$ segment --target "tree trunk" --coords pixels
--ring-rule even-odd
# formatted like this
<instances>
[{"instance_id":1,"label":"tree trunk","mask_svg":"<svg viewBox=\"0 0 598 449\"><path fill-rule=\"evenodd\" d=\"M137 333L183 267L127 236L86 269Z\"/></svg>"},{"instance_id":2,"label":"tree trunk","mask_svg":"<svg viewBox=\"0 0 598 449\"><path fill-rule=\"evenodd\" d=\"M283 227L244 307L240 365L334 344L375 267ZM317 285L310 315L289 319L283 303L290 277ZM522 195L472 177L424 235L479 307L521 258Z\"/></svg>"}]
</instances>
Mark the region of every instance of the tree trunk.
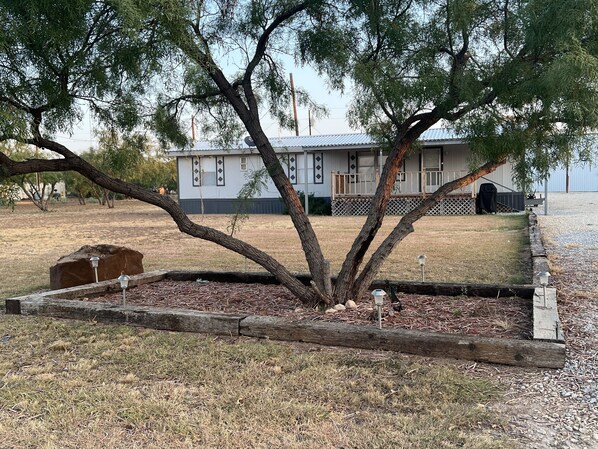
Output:
<instances>
[{"instance_id":1,"label":"tree trunk","mask_svg":"<svg viewBox=\"0 0 598 449\"><path fill-rule=\"evenodd\" d=\"M106 202L107 206L109 209L113 209L115 205L115 194L112 192L107 190L106 193Z\"/></svg>"},{"instance_id":2,"label":"tree trunk","mask_svg":"<svg viewBox=\"0 0 598 449\"><path fill-rule=\"evenodd\" d=\"M238 91L232 87L221 71L214 64L210 69L210 74L213 80L235 110L255 144L259 152L271 178L288 210L296 231L299 236L302 247L311 275L316 287L316 292L323 293L322 302L327 303L332 303L330 284L330 280L326 278L325 260L316 235L306 214L296 191L285 173L275 152L269 140L263 131L259 119L258 106L254 94L250 79L244 80L243 87L246 102L243 101Z\"/></svg>"},{"instance_id":3,"label":"tree trunk","mask_svg":"<svg viewBox=\"0 0 598 449\"><path fill-rule=\"evenodd\" d=\"M37 208L43 212L47 212L47 204L44 209L43 196L38 190L33 184L29 183L25 177L22 177L18 183L20 188L21 188L27 197Z\"/></svg>"},{"instance_id":4,"label":"tree trunk","mask_svg":"<svg viewBox=\"0 0 598 449\"><path fill-rule=\"evenodd\" d=\"M434 115L430 115L426 120L422 120L406 132L397 134L391 151L384 166L366 221L346 257L338 276L334 294L334 302L343 303L353 298L353 287L361 264L365 255L382 224L390 197L401 163L414 141L427 129L439 120Z\"/></svg>"},{"instance_id":5,"label":"tree trunk","mask_svg":"<svg viewBox=\"0 0 598 449\"><path fill-rule=\"evenodd\" d=\"M395 247L399 243L408 235L413 231L413 223L422 217L451 192L460 188L467 186L484 175L492 172L505 163L505 159L496 163L488 163L474 171L463 177L443 185L437 191L427 198L419 206L403 216L397 225L386 238L371 257L356 280L351 283L350 297L355 298L360 298L367 290L379 271L383 263Z\"/></svg>"},{"instance_id":6,"label":"tree trunk","mask_svg":"<svg viewBox=\"0 0 598 449\"><path fill-rule=\"evenodd\" d=\"M312 292L322 296L320 302L332 303L330 280L326 279L324 257L316 235L302 206L297 193L284 172L276 154L260 124L258 103L253 90L251 76L264 56L269 38L279 25L308 7L308 3L302 3L290 7L279 14L265 30L258 40L255 54L246 68L241 82L233 86L220 69L204 46L196 44L205 40L199 29L191 27L184 31L185 36L174 43L191 59L206 70L222 95L235 111L253 140L271 177L287 208L300 239L305 257L316 288Z\"/></svg>"},{"instance_id":7,"label":"tree trunk","mask_svg":"<svg viewBox=\"0 0 598 449\"><path fill-rule=\"evenodd\" d=\"M255 124L247 123L247 128L255 142L272 179L289 211L290 216L300 238L301 245L308 264L310 273L319 291L329 299L332 293L330 285L330 273L326 271L325 259L315 233L301 203L299 196L282 168L281 164L270 143L260 127L255 126Z\"/></svg>"}]
</instances>

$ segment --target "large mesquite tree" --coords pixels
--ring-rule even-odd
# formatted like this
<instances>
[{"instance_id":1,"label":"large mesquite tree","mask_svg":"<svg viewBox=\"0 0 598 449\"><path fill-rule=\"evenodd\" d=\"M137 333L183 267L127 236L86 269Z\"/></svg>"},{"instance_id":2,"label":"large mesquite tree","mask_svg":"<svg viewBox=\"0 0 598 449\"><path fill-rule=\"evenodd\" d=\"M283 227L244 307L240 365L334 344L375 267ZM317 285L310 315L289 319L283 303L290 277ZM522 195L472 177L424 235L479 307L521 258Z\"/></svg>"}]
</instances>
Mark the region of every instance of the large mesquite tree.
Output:
<instances>
[{"instance_id":1,"label":"large mesquite tree","mask_svg":"<svg viewBox=\"0 0 598 449\"><path fill-rule=\"evenodd\" d=\"M105 188L158 206L168 212L182 232L213 242L245 256L264 267L306 304L342 302L362 294L396 244L413 230L413 223L453 190L468 184L512 158L523 181L536 169L544 172L572 150L571 141L598 123L596 108L598 74L595 2L578 0L493 1L469 0L349 0L329 4L323 0L201 1L179 0L58 0L52 4L38 0L4 1L0 7L0 140L13 140L53 151L58 159L16 161L0 151L0 177L36 172L74 170ZM161 137L185 146L180 123L182 111L201 112L206 124L225 142L242 132L250 134L286 206L300 239L313 281L311 286L305 286L272 256L232 236L191 221L173 200L110 176L85 161L52 137L55 132L70 129L85 103L107 126L127 131L143 125L152 127ZM259 121L265 111L290 125L287 108L290 93L281 61L289 53L314 66L334 85L340 88L350 78L356 91L351 119L369 130L390 151L367 220L348 253L334 286L330 280L330 269L311 225ZM404 216L368 261L364 258L382 222L401 161L424 130L442 121L452 123L469 139L474 155L470 174L442 186L416 209Z\"/></svg>"},{"instance_id":2,"label":"large mesquite tree","mask_svg":"<svg viewBox=\"0 0 598 449\"><path fill-rule=\"evenodd\" d=\"M517 179L522 186L528 186L536 173L543 177L550 168L566 159L573 147L584 152L583 135L597 126L598 74L598 3L590 1L435 0L429 1L395 0L353 0L336 16L300 33L301 55L304 61L313 63L340 88L347 73L355 84L355 97L350 117L386 144L390 150L367 219L346 258L339 274L335 293L341 302L364 293L385 259L400 241L413 231L413 224L451 191L471 183L511 159L514 164ZM441 187L419 206L404 216L367 261L362 260L382 223L392 188L402 160L423 131L438 123L453 125L469 142L473 154L470 173Z\"/></svg>"}]
</instances>

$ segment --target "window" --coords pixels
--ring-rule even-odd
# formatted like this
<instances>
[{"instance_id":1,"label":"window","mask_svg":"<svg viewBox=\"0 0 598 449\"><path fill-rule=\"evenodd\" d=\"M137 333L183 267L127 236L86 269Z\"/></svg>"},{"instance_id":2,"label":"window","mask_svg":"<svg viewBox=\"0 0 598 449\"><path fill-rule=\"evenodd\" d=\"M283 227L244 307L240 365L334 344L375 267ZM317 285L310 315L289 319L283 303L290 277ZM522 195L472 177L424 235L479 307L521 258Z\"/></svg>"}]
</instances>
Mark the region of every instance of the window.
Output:
<instances>
[{"instance_id":1,"label":"window","mask_svg":"<svg viewBox=\"0 0 598 449\"><path fill-rule=\"evenodd\" d=\"M201 157L192 157L192 178L194 187L207 186L225 186L224 169L224 156L201 156Z\"/></svg>"},{"instance_id":2,"label":"window","mask_svg":"<svg viewBox=\"0 0 598 449\"><path fill-rule=\"evenodd\" d=\"M248 160L247 156L241 156L240 159L240 171L242 172L246 172L248 168Z\"/></svg>"}]
</instances>

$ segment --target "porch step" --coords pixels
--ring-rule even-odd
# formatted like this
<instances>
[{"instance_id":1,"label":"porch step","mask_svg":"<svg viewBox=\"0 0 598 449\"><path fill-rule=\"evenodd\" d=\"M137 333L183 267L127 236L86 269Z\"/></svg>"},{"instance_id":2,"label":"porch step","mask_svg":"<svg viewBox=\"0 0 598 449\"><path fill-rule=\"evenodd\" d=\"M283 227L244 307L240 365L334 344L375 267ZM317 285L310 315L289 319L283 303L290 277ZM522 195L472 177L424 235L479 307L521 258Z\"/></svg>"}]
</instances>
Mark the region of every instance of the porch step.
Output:
<instances>
[{"instance_id":1,"label":"porch step","mask_svg":"<svg viewBox=\"0 0 598 449\"><path fill-rule=\"evenodd\" d=\"M496 212L499 213L514 213L521 212L521 211L514 207L497 201L496 206Z\"/></svg>"}]
</instances>

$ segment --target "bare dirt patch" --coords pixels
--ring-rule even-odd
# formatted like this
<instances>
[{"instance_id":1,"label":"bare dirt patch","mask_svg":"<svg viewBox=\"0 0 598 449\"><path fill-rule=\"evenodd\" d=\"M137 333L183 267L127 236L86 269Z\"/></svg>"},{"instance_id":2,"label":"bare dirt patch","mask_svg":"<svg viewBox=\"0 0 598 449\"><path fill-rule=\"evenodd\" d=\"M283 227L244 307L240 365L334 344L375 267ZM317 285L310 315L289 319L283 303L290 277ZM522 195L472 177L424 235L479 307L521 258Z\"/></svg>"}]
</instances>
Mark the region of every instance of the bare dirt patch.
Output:
<instances>
[{"instance_id":1,"label":"bare dirt patch","mask_svg":"<svg viewBox=\"0 0 598 449\"><path fill-rule=\"evenodd\" d=\"M340 311L333 314L326 314L322 310L306 308L285 287L272 285L210 282L206 284L195 282L168 280L154 283L141 285L126 292L127 304L169 308L181 308L211 312L246 313L251 315L274 316L298 320L337 322L369 326L375 325L371 298L365 297L358 301L356 309ZM515 297L493 298L415 295L398 293L403 309L391 316L385 312L382 326L504 338L527 339L531 338L531 305L529 300ZM91 301L118 304L122 302L122 293L111 293L82 299Z\"/></svg>"}]
</instances>

